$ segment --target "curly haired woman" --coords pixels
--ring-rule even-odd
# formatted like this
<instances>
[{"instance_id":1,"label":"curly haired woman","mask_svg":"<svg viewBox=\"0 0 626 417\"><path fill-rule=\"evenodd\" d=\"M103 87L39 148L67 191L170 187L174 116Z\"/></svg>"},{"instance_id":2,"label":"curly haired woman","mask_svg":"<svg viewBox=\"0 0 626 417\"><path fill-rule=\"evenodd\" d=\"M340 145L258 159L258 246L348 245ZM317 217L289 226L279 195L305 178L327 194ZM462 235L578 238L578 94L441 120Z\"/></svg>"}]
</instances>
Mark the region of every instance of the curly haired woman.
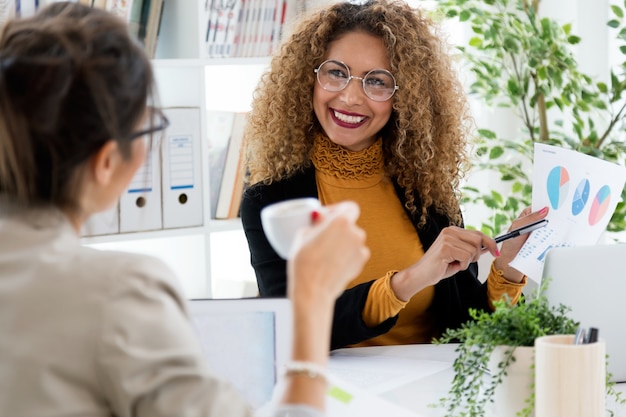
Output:
<instances>
[{"instance_id":1,"label":"curly haired woman","mask_svg":"<svg viewBox=\"0 0 626 417\"><path fill-rule=\"evenodd\" d=\"M256 91L245 139L249 184L242 201L241 215L261 296L285 296L287 282L284 262L269 245L262 228L259 212L269 204L297 197L316 197L325 205L345 200L354 200L361 206L360 226L366 231L371 257L360 275L354 279L335 304L331 349L347 346L428 343L447 328L455 328L468 319L468 308L493 309L492 301L506 294L516 302L527 279L521 273L508 265L524 243L527 235L504 242L499 250L494 240L480 232L463 229L457 189L467 163L465 151L470 119L466 100L434 23L421 12L397 0L370 0L363 4L336 3L305 18L283 44ZM476 260L488 250L495 258L485 283L479 282ZM527 208L511 225L516 228L545 217L548 209L532 213Z\"/></svg>"}]
</instances>

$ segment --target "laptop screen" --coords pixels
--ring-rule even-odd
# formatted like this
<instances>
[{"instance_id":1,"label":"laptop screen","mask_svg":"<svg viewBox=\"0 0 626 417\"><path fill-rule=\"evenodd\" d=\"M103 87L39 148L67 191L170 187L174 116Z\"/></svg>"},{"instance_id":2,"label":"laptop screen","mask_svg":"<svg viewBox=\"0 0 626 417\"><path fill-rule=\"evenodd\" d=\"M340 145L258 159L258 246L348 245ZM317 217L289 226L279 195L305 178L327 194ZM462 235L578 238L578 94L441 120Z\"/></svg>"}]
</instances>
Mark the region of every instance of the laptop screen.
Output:
<instances>
[{"instance_id":1,"label":"laptop screen","mask_svg":"<svg viewBox=\"0 0 626 417\"><path fill-rule=\"evenodd\" d=\"M608 370L612 375L612 380L616 382L626 382L626 334L623 323L623 296L626 291L626 281L623 277L626 270L626 244L610 244L606 245L582 246L550 249L546 256L542 280L549 280L545 293L550 305L563 304L571 309L569 317L579 322L585 328L595 327L599 329L599 337L605 340L608 359Z\"/></svg>"},{"instance_id":2,"label":"laptop screen","mask_svg":"<svg viewBox=\"0 0 626 417\"><path fill-rule=\"evenodd\" d=\"M191 319L209 367L216 375L230 382L233 387L238 390L253 408L258 408L270 400L282 366L289 359L291 343L291 307L287 299L212 299L190 300Z\"/></svg>"}]
</instances>

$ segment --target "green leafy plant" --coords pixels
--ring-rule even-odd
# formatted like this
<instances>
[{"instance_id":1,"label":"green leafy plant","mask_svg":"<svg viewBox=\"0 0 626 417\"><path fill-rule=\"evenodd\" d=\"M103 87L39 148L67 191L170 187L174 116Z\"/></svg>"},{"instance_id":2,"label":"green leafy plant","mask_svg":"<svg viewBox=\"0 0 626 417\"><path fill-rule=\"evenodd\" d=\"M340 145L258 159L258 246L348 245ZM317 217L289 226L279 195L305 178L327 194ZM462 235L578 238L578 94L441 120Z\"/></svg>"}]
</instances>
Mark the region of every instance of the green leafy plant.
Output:
<instances>
[{"instance_id":1,"label":"green leafy plant","mask_svg":"<svg viewBox=\"0 0 626 417\"><path fill-rule=\"evenodd\" d=\"M470 186L464 187L463 203L489 208L491 214L479 226L469 225L491 235L502 233L525 206L531 206L531 169L534 143L539 142L568 148L623 165L626 160L625 128L626 106L626 59L607 75L607 82L597 81L582 72L572 51L572 46L580 42L581 38L572 33L571 24L562 25L550 17L541 17L539 13L540 0L439 0L436 13L443 19L454 19L470 26L473 35L467 45L459 47L463 63L472 75L470 93L492 108L501 107L510 108L523 126L517 137L501 137L493 130L478 126L473 163L475 171L487 171L499 176L504 190L485 190ZM612 16L607 25L616 33L622 55L626 56L626 40L625 1L623 5L610 5ZM624 190L616 210L607 228L611 231L626 230L626 190ZM503 163L509 155L517 155L515 163Z\"/></svg>"},{"instance_id":2,"label":"green leafy plant","mask_svg":"<svg viewBox=\"0 0 626 417\"><path fill-rule=\"evenodd\" d=\"M454 376L448 396L442 399L439 405L446 408L446 416L454 416L481 417L485 415L487 405L491 403L497 386L502 382L510 366L515 360L515 348L522 346L533 346L535 338L546 335L575 333L578 323L567 316L569 308L563 305L550 306L541 286L532 298L522 299L515 305L507 298L494 302L495 310L491 312L470 310L471 320L464 324L460 328L447 330L435 343L460 342L456 350L458 354L453 364ZM499 346L506 346L503 360L498 365L497 371L489 375L485 373L494 349ZM525 399L526 407L518 413L524 416L531 415L534 405L534 398Z\"/></svg>"},{"instance_id":3,"label":"green leafy plant","mask_svg":"<svg viewBox=\"0 0 626 417\"><path fill-rule=\"evenodd\" d=\"M517 304L513 304L510 299L506 297L494 303L495 310L491 312L470 309L471 320L465 323L459 329L448 329L435 343L459 343L456 349L457 355L453 364L454 377L447 397L441 399L438 405L446 409L446 416L483 417L486 413L487 406L491 404L497 387L507 375L509 367L516 361L514 348L534 346L535 339L542 336L560 334L574 334L580 324L569 317L570 308L562 304L551 306L544 293L549 281L545 279L529 298L522 297ZM615 406L626 406L626 399L615 387L615 383L610 381L612 374L606 373L606 397L613 397ZM497 370L490 374L486 373L492 353L498 347L505 347L502 361L497 364ZM530 417L534 409L534 392L531 388L531 395L524 400L525 407L517 412L517 416ZM615 411L607 409L608 415L613 416ZM534 373L534 365L530 371Z\"/></svg>"},{"instance_id":4,"label":"green leafy plant","mask_svg":"<svg viewBox=\"0 0 626 417\"><path fill-rule=\"evenodd\" d=\"M626 405L626 399L621 391L617 391L615 385L616 384L614 381L610 381L613 375L609 372L607 375L607 387L606 385L607 392L607 396L613 397L616 405L621 406ZM613 417L615 413L612 409L607 410L610 417ZM607 364L609 359L607 355Z\"/></svg>"}]
</instances>

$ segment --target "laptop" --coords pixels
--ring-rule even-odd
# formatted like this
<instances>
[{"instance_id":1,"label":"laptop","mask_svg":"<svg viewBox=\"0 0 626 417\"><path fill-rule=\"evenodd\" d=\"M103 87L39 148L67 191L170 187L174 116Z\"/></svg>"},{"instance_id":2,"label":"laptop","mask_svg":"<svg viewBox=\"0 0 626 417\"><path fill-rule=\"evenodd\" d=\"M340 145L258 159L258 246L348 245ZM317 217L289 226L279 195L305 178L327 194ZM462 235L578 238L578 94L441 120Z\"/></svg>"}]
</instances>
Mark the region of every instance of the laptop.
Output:
<instances>
[{"instance_id":1,"label":"laptop","mask_svg":"<svg viewBox=\"0 0 626 417\"><path fill-rule=\"evenodd\" d=\"M624 310L626 291L626 244L609 244L603 245L554 248L547 252L542 276L542 280L550 279L545 293L551 306L561 303L571 308L569 316L580 323L583 328L595 327L599 329L599 338L605 340L608 359L608 370L612 375L611 380L615 382L626 382L626 325L624 321Z\"/></svg>"},{"instance_id":2,"label":"laptop","mask_svg":"<svg viewBox=\"0 0 626 417\"><path fill-rule=\"evenodd\" d=\"M279 373L291 356L292 326L293 317L290 300L283 298L241 298L237 299L191 299L189 305L192 324L199 338L201 346L209 366L214 373L231 384L248 402L255 410L271 400Z\"/></svg>"}]
</instances>

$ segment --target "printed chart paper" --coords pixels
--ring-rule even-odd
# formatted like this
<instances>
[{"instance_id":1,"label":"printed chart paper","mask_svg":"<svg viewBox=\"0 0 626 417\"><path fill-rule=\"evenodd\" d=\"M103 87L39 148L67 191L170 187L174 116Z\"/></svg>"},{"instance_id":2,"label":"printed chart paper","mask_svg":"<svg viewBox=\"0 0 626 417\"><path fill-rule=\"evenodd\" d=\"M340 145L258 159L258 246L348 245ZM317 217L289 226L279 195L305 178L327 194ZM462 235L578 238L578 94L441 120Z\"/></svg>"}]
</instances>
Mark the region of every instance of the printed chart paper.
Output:
<instances>
[{"instance_id":1,"label":"printed chart paper","mask_svg":"<svg viewBox=\"0 0 626 417\"><path fill-rule=\"evenodd\" d=\"M535 144L534 157L532 203L533 212L544 207L549 207L548 219L549 223L546 227L533 231L525 244L510 265L522 272L539 284L541 280L545 256L548 250L557 247L589 245L596 244L607 225L619 201L626 179L626 168L600 159L571 150L543 144Z\"/></svg>"}]
</instances>

